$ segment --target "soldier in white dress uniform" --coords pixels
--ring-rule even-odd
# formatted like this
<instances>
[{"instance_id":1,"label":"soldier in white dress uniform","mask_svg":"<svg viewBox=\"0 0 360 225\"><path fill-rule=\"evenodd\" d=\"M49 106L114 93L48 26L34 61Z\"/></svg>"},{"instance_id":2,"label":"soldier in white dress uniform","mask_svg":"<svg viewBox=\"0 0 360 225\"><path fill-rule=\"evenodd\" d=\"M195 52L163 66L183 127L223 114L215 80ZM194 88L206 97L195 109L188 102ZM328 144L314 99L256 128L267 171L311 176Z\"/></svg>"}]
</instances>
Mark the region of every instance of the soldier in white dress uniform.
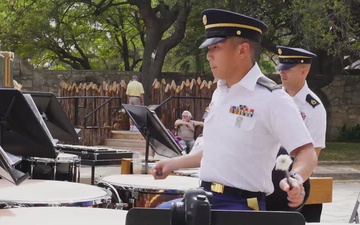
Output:
<instances>
[{"instance_id":1,"label":"soldier in white dress uniform","mask_svg":"<svg viewBox=\"0 0 360 225\"><path fill-rule=\"evenodd\" d=\"M208 114L204 122L203 139L203 150L196 153L169 159L158 162L153 171L153 176L157 179L165 179L174 169L199 167L199 177L202 181L201 186L207 191L211 191L213 195L212 209L245 210L265 210L265 196L273 193L273 185L271 179L271 172L280 146L284 146L295 159L292 169L293 177L289 179L293 188L289 184L285 178L280 182L280 186L288 195L290 206L296 206L302 203L304 198L304 189L301 181L307 179L317 164L317 159L310 136L294 102L289 95L272 81L264 76L256 62L259 57L261 34L267 31L267 26L261 21L241 14L219 9L207 9L202 12L202 17L205 28L206 39L199 48L208 48L207 58L214 76L218 79L217 88L213 94Z\"/></svg>"},{"instance_id":2,"label":"soldier in white dress uniform","mask_svg":"<svg viewBox=\"0 0 360 225\"><path fill-rule=\"evenodd\" d=\"M283 89L292 97L298 108L301 116L313 140L314 147L318 157L322 148L325 148L326 126L326 111L319 97L313 92L309 88L307 84L306 79L310 69L312 61L316 56L315 54L306 50L299 48L294 48L282 46L277 46L279 57L279 64L277 68L280 72L281 80L283 85ZM322 209L322 204L317 204L305 205L301 207L291 208L287 207L286 193L281 190L277 184L280 179L282 179L282 174L276 171L273 171L273 181L275 189L274 193L267 197L266 205L268 210L274 211L281 210L299 210L305 218L306 222L320 222L320 218ZM310 194L306 191L306 197ZM278 154L284 153L283 151Z\"/></svg>"}]
</instances>

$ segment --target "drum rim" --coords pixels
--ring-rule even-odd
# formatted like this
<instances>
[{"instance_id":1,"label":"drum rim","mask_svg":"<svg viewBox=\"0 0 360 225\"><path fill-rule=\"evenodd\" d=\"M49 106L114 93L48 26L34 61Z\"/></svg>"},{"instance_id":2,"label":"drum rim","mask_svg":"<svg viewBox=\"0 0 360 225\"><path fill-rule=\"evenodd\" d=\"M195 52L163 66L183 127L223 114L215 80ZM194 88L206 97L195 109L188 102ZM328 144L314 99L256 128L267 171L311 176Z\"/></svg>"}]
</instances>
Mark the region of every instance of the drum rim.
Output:
<instances>
[{"instance_id":1,"label":"drum rim","mask_svg":"<svg viewBox=\"0 0 360 225\"><path fill-rule=\"evenodd\" d=\"M98 193L97 196L91 196L87 197L81 196L81 197L77 199L74 197L69 198L71 199L63 199L43 200L36 200L16 199L17 198L10 199L2 198L0 195L0 203L6 204L10 205L15 203L22 204L34 205L38 204L53 205L60 204L58 205L72 204L79 203L92 202L92 206L93 205L104 203L101 201L111 199L112 196L110 194L106 189L99 187L91 185L80 183L69 182L54 180L44 180L30 179L25 181L30 183L31 186L33 182L34 183L43 182L52 185L56 185L60 183L65 184L69 186L74 187L76 186L80 188L86 186L89 188L95 188L100 189L102 193ZM0 183L1 185L1 181L0 179ZM49 186L52 187L54 186ZM1 192L1 187L0 190Z\"/></svg>"},{"instance_id":2,"label":"drum rim","mask_svg":"<svg viewBox=\"0 0 360 225\"><path fill-rule=\"evenodd\" d=\"M136 192L147 194L171 194L177 195L180 194L184 194L186 190L190 189L192 188L189 188L185 190L173 189L155 188L150 188L138 187L134 185L133 187L129 187L125 188L124 186L118 186L117 184L109 183L112 185L116 188L119 188L120 190Z\"/></svg>"},{"instance_id":3,"label":"drum rim","mask_svg":"<svg viewBox=\"0 0 360 225\"><path fill-rule=\"evenodd\" d=\"M103 196L93 197L88 199L84 199L74 200L75 199L69 200L44 201L44 200L39 201L19 200L8 200L10 201L0 199L0 204L11 205L58 205L75 204L79 204L91 202L91 206L101 204L105 202L103 201L107 201L111 200L111 196L107 193Z\"/></svg>"},{"instance_id":4,"label":"drum rim","mask_svg":"<svg viewBox=\"0 0 360 225\"><path fill-rule=\"evenodd\" d=\"M34 158L34 157L27 159L22 159L31 163L35 162L46 163L75 163L79 163L81 162L81 158L78 156L77 156L73 158L60 159L56 158L57 159L45 158Z\"/></svg>"},{"instance_id":5,"label":"drum rim","mask_svg":"<svg viewBox=\"0 0 360 225\"><path fill-rule=\"evenodd\" d=\"M111 180L112 178L116 177L125 177L123 178L130 177L135 178L135 176L142 177L144 177L153 176L149 174L119 174L115 175L112 175L101 178L103 179L101 180L107 182L117 188L122 188L122 190L132 190L136 189L136 191L141 192L147 192L163 194L167 194L167 192L177 193L175 192L177 191L181 194L185 193L186 190L193 188L198 188L200 185L200 180L198 177L184 176L168 175L173 179L180 177L182 180L183 178L190 179L194 179L199 184L195 186L197 187L190 187L192 186L184 187L166 187L166 184L162 187L156 186L148 186L136 184L126 183L122 183L118 181Z\"/></svg>"}]
</instances>

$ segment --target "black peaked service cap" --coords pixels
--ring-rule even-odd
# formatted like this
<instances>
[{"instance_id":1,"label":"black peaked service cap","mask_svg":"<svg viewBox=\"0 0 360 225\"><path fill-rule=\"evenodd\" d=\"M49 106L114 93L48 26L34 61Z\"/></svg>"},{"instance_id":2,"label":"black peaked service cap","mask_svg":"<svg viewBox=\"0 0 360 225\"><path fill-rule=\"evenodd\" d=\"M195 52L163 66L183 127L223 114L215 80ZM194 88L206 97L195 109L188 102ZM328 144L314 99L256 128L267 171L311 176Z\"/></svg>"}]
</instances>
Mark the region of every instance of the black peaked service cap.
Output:
<instances>
[{"instance_id":1,"label":"black peaked service cap","mask_svg":"<svg viewBox=\"0 0 360 225\"><path fill-rule=\"evenodd\" d=\"M317 55L311 52L304 49L298 48L294 48L283 46L277 46L278 53L279 57L279 63L276 67L277 70L286 70L290 69L296 65L299 64L310 64L312 63L312 59L317 57Z\"/></svg>"},{"instance_id":2,"label":"black peaked service cap","mask_svg":"<svg viewBox=\"0 0 360 225\"><path fill-rule=\"evenodd\" d=\"M220 9L205 9L201 14L205 28L205 36L206 40L201 44L199 48L204 48L209 46L220 42L225 40L225 39L233 36L238 37L249 39L257 42L261 42L261 35L266 32L268 28L266 24L259 20L245 15L229 11Z\"/></svg>"}]
</instances>

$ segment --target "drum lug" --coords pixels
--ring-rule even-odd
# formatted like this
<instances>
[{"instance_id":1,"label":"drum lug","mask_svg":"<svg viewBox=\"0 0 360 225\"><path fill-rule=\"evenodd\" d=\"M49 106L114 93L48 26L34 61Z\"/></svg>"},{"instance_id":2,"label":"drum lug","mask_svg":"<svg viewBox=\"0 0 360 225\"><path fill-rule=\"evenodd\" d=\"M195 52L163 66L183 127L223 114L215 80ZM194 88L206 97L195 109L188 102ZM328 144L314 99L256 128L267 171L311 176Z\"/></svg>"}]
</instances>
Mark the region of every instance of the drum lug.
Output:
<instances>
[{"instance_id":1,"label":"drum lug","mask_svg":"<svg viewBox=\"0 0 360 225\"><path fill-rule=\"evenodd\" d=\"M109 196L108 198L102 199L101 202L103 204L110 204L111 203L111 199Z\"/></svg>"},{"instance_id":2,"label":"drum lug","mask_svg":"<svg viewBox=\"0 0 360 225\"><path fill-rule=\"evenodd\" d=\"M115 205L115 209L123 210L121 209L126 208L128 207L128 204L126 203L116 203Z\"/></svg>"},{"instance_id":3,"label":"drum lug","mask_svg":"<svg viewBox=\"0 0 360 225\"><path fill-rule=\"evenodd\" d=\"M138 200L139 192L138 190L137 190L133 190L132 195L132 199L136 200L137 198Z\"/></svg>"}]
</instances>

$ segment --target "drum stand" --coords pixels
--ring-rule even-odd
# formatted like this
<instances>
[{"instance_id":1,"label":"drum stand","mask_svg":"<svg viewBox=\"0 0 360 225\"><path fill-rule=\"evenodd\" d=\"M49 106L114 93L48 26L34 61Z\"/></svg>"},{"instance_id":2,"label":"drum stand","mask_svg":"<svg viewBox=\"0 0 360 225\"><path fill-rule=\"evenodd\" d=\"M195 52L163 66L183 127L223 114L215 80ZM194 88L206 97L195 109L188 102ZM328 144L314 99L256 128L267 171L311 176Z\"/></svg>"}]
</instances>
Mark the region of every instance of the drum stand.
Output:
<instances>
[{"instance_id":1,"label":"drum stand","mask_svg":"<svg viewBox=\"0 0 360 225\"><path fill-rule=\"evenodd\" d=\"M359 224L359 216L358 211L360 203L360 192L359 194L353 210L352 214L350 218L349 223L353 223L356 222L354 223Z\"/></svg>"},{"instance_id":2,"label":"drum stand","mask_svg":"<svg viewBox=\"0 0 360 225\"><path fill-rule=\"evenodd\" d=\"M1 146L0 147L0 176L17 185L21 184L24 181L29 178L29 174L25 174L22 172L14 168L13 169L12 161L8 156ZM1 136L1 132L0 134Z\"/></svg>"},{"instance_id":3,"label":"drum stand","mask_svg":"<svg viewBox=\"0 0 360 225\"><path fill-rule=\"evenodd\" d=\"M148 174L148 170L149 158L149 154L150 140L149 142L150 138L150 134L151 133L147 132L146 137L146 142L145 157L145 174Z\"/></svg>"}]
</instances>

